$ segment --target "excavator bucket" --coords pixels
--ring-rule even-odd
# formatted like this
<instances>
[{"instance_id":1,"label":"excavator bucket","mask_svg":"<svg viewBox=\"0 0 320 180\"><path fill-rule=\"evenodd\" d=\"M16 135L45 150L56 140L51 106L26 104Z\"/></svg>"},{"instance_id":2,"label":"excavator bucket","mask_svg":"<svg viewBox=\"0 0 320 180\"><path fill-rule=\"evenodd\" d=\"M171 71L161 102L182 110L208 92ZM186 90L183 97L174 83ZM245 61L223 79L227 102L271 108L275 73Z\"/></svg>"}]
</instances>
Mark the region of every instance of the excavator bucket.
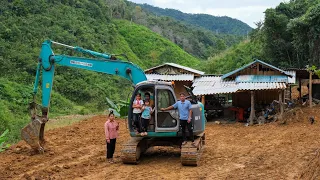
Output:
<instances>
[{"instance_id":1,"label":"excavator bucket","mask_svg":"<svg viewBox=\"0 0 320 180\"><path fill-rule=\"evenodd\" d=\"M43 145L44 141L43 136L44 138L44 132L45 122L43 122L39 116L34 117L36 118L32 118L32 121L21 130L21 135L22 139L26 142L35 150L41 153L45 152L44 151Z\"/></svg>"}]
</instances>

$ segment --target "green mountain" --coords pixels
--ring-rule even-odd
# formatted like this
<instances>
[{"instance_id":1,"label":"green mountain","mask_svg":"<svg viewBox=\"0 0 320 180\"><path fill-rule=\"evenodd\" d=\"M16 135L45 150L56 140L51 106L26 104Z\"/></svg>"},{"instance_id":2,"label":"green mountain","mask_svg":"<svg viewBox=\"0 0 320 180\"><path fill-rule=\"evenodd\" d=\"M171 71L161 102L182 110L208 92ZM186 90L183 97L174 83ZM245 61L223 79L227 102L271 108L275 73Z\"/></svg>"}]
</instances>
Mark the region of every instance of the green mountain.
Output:
<instances>
[{"instance_id":1,"label":"green mountain","mask_svg":"<svg viewBox=\"0 0 320 180\"><path fill-rule=\"evenodd\" d=\"M127 54L129 60L143 68L148 68L164 62L173 62L192 67L197 67L201 61L197 58L187 53L177 45L146 27L124 19L114 17L111 8L102 0L91 1L85 0L74 1L38 0L13 0L13 1L0 1L0 110L0 133L7 128L11 130L10 139L14 140L19 139L19 129L29 121L27 112L28 102L32 100L31 93L36 69L36 65L42 42L46 39L51 39L66 44L83 47L95 51L115 54L122 53ZM132 90L130 83L118 77L76 69L58 66L56 70L54 82L52 100L50 112L51 116L74 113L82 114L91 112L104 111L107 107L105 97L109 97L113 100L119 100L129 96ZM55 54L71 54L75 56L82 56L82 55L63 48L55 48ZM133 11L129 9L123 13L129 14Z\"/></svg>"},{"instance_id":2,"label":"green mountain","mask_svg":"<svg viewBox=\"0 0 320 180\"><path fill-rule=\"evenodd\" d=\"M206 59L211 56L219 53L231 46L238 43L243 40L243 36L234 35L226 34L218 34L209 30L182 22L178 21L173 18L162 16L157 16L142 8L137 4L128 1L122 0L106 0L112 12L110 16L117 19L123 19L134 22L149 28L149 29L167 39L176 44L185 51L192 55L201 59Z\"/></svg>"},{"instance_id":3,"label":"green mountain","mask_svg":"<svg viewBox=\"0 0 320 180\"><path fill-rule=\"evenodd\" d=\"M204 28L211 31L215 33L219 33L237 35L247 35L252 29L250 26L243 22L242 21L225 16L217 17L219 16L214 16L206 14L194 14L184 13L178 10L165 8L167 9L152 6L147 4L139 4L142 8L158 16L164 16L171 17L179 21L189 24Z\"/></svg>"}]
</instances>

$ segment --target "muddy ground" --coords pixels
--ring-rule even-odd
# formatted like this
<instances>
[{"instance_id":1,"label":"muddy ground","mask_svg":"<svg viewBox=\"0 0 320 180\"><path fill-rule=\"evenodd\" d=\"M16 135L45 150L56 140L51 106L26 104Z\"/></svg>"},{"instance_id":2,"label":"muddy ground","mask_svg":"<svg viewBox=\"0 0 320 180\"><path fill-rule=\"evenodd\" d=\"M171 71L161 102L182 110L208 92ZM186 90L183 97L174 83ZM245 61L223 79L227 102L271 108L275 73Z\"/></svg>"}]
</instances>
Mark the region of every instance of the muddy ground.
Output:
<instances>
[{"instance_id":1,"label":"muddy ground","mask_svg":"<svg viewBox=\"0 0 320 180\"><path fill-rule=\"evenodd\" d=\"M104 123L107 116L96 116L66 127L48 130L45 135L47 141L45 155L34 154L24 142L20 142L5 152L0 154L0 179L150 179L270 179L300 179L319 178L319 157L318 148L320 148L320 117L319 108L310 109L306 108L294 115L284 126L276 122L259 126L245 127L242 123L230 124L216 124L212 122L207 122L206 133L206 146L201 158L201 164L197 167L187 167L181 166L179 156L179 149L156 147L148 150L142 159L139 165L123 165L120 160L120 152L121 146L129 137L123 120L119 120L121 127L115 155L116 163L112 164L107 163L105 157ZM308 120L309 115L315 115L316 123L311 125Z\"/></svg>"}]
</instances>

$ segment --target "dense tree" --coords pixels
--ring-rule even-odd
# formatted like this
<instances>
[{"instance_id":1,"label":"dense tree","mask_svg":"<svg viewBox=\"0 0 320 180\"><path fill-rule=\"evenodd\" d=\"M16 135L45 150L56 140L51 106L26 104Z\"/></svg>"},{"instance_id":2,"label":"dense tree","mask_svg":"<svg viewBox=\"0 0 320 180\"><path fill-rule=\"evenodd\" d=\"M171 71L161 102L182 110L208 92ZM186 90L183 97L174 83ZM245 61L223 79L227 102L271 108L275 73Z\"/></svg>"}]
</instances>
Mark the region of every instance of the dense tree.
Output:
<instances>
[{"instance_id":1,"label":"dense tree","mask_svg":"<svg viewBox=\"0 0 320 180\"><path fill-rule=\"evenodd\" d=\"M291 1L287 3L281 3L274 9L268 9L265 13L265 21L261 31L265 37L264 44L265 55L270 61L279 66L304 67L308 64L312 65L313 64L319 65L319 20L320 16L319 5L320 1L316 0L298 0L294 1Z\"/></svg>"},{"instance_id":2,"label":"dense tree","mask_svg":"<svg viewBox=\"0 0 320 180\"><path fill-rule=\"evenodd\" d=\"M255 58L263 60L279 67L290 67L305 68L307 64L310 66L315 65L319 68L320 64L320 0L293 0L285 3L281 3L275 8L270 8L265 11L265 22L256 22L257 28L250 33L250 41L240 44L229 49L225 52L217 56L212 56L207 63L207 71L213 73L223 73L236 68L247 62L251 61Z\"/></svg>"}]
</instances>

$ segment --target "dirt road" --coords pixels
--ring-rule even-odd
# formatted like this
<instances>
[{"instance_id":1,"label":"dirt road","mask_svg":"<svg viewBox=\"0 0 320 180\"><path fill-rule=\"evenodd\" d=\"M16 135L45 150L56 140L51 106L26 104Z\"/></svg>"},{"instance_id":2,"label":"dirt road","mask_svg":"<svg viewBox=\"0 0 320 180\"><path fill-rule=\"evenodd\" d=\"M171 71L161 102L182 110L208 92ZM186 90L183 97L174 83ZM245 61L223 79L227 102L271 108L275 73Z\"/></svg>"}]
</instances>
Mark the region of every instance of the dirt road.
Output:
<instances>
[{"instance_id":1,"label":"dirt road","mask_svg":"<svg viewBox=\"0 0 320 180\"><path fill-rule=\"evenodd\" d=\"M106 116L97 116L66 127L49 130L45 134L47 142L45 155L33 155L24 142L20 142L7 151L0 154L0 179L144 179L148 178L157 179L298 179L310 162L316 156L316 152L320 145L320 114L317 109L307 110L293 118L286 126L273 123L261 126L246 127L240 123L225 125L219 125L208 122L206 129L206 146L201 159L201 165L197 167L184 167L179 164L179 149L165 148L153 148L148 151L139 165L125 165L120 162L120 145L129 138L125 126L124 121L120 120L120 137L117 142L116 157L117 164L108 164L105 159L105 143L103 126ZM311 125L306 114L311 115L316 115L317 124ZM319 169L317 161L315 166L313 169ZM310 169L312 175L314 170Z\"/></svg>"}]
</instances>

